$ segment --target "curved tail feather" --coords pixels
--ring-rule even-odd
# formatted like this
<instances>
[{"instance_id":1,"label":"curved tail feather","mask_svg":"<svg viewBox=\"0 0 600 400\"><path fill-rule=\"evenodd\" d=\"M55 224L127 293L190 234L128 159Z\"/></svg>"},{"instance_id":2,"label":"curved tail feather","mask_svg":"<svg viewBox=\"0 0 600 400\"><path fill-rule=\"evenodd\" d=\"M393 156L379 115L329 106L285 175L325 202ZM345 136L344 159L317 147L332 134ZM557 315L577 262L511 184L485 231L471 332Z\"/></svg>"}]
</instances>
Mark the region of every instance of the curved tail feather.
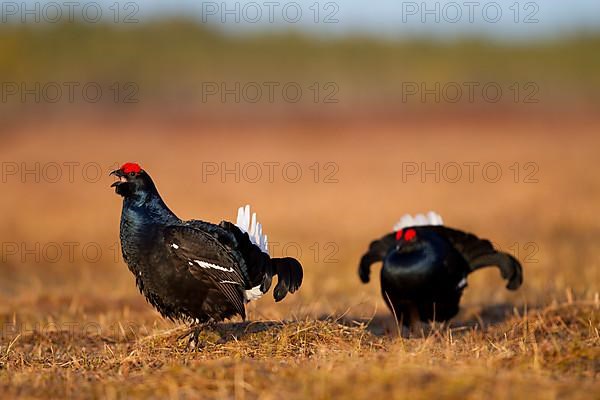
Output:
<instances>
[{"instance_id":1,"label":"curved tail feather","mask_svg":"<svg viewBox=\"0 0 600 400\"><path fill-rule=\"evenodd\" d=\"M363 283L368 283L370 280L370 268L372 264L382 261L385 257L390 248L395 243L394 234L392 233L370 243L368 251L361 258L358 270L359 277Z\"/></svg>"},{"instance_id":2,"label":"curved tail feather","mask_svg":"<svg viewBox=\"0 0 600 400\"><path fill-rule=\"evenodd\" d=\"M510 290L515 290L519 288L523 281L523 274L522 267L518 260L509 254L503 252L497 251L489 240L481 239L473 234L442 226L430 227L435 230L440 234L447 238L461 254L468 263L471 271L487 267L496 266L500 269L501 276L508 281L506 288Z\"/></svg>"},{"instance_id":3,"label":"curved tail feather","mask_svg":"<svg viewBox=\"0 0 600 400\"><path fill-rule=\"evenodd\" d=\"M521 286L523 279L522 267L519 262L512 256L506 253L496 251L495 253L481 255L469 263L472 271L479 269L493 266L497 266L500 270L502 278L508 281L506 287L510 290L516 290Z\"/></svg>"},{"instance_id":4,"label":"curved tail feather","mask_svg":"<svg viewBox=\"0 0 600 400\"><path fill-rule=\"evenodd\" d=\"M301 286L303 279L303 270L301 264L294 258L287 257L285 258L274 258L270 259L272 271L278 276L278 282L273 292L274 298L276 302L281 301L288 293L294 293ZM270 280L267 287L264 294L270 285ZM265 284L264 279L262 284Z\"/></svg>"}]
</instances>

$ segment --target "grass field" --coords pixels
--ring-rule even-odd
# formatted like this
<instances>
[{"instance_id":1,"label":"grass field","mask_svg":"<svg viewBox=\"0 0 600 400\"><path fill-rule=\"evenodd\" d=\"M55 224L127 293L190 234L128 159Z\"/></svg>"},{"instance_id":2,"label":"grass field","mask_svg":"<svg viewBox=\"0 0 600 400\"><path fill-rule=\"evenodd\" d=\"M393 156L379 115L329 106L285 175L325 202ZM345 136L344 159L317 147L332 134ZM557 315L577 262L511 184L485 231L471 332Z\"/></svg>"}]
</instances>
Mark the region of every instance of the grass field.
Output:
<instances>
[{"instance_id":1,"label":"grass field","mask_svg":"<svg viewBox=\"0 0 600 400\"><path fill-rule=\"evenodd\" d=\"M22 124L3 132L0 157L3 162L0 225L3 246L0 273L0 392L7 397L200 398L270 399L283 398L494 398L587 399L600 397L600 267L598 207L600 200L598 119L569 119L557 114L531 119L512 118L445 120L433 117L417 122L274 125L246 127L192 123L169 126L145 117L107 124L104 120L64 120L43 124ZM121 202L110 187L109 169L125 161L137 161L152 175L168 205L182 218L199 218L215 222L234 218L237 206L249 202L258 213L277 255L298 255L306 269L302 290L276 305L270 294L248 306L248 321L232 320L203 335L208 345L195 353L177 338L185 328L162 319L141 297L117 247ZM371 240L385 234L402 214L434 209L443 215L447 225L478 233L523 262L525 282L519 292L506 291L496 269L480 271L471 277L462 302L462 311L449 327L426 327L420 336L399 332L380 297L377 272L368 287L360 284L356 271L358 259ZM271 178L264 163L278 163ZM420 174L422 170L439 170L438 182L434 173ZM472 178L464 165L475 165ZM460 165L461 177L457 180L456 165ZM420 172L408 174L416 164Z\"/></svg>"}]
</instances>

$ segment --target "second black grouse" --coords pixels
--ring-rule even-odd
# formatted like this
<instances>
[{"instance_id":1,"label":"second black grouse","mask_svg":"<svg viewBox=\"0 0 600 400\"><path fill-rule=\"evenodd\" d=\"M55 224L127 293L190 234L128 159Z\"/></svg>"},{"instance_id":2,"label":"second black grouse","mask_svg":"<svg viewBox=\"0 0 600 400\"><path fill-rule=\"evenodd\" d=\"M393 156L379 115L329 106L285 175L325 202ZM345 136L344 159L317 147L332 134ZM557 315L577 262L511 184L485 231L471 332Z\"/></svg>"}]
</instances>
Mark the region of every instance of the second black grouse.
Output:
<instances>
[{"instance_id":1,"label":"second black grouse","mask_svg":"<svg viewBox=\"0 0 600 400\"><path fill-rule=\"evenodd\" d=\"M414 218L409 215L404 216L396 225L393 232L371 243L369 249L360 260L359 275L363 283L369 282L371 264L381 261L384 263L381 272L381 291L386 303L398 320L408 327L419 321L447 321L457 314L462 293L467 284L467 276L478 269L490 266L497 266L503 278L508 281L507 286L508 290L516 290L522 283L522 269L520 263L511 255L496 250L488 240L481 239L472 234L443 226L441 217L432 211L426 215L419 214Z\"/></svg>"}]
</instances>

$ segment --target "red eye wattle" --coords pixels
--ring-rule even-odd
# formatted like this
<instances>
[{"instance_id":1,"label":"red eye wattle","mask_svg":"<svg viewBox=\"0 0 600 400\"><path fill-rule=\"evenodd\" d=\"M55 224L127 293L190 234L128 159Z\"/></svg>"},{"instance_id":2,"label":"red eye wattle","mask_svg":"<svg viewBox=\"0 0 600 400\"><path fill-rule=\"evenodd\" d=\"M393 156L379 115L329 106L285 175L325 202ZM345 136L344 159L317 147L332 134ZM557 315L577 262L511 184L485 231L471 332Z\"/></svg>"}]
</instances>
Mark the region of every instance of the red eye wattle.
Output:
<instances>
[{"instance_id":1,"label":"red eye wattle","mask_svg":"<svg viewBox=\"0 0 600 400\"><path fill-rule=\"evenodd\" d=\"M126 174L133 173L137 173L141 172L141 167L136 163L126 163L121 167L121 171Z\"/></svg>"},{"instance_id":2,"label":"red eye wattle","mask_svg":"<svg viewBox=\"0 0 600 400\"><path fill-rule=\"evenodd\" d=\"M410 241L416 238L416 231L413 229L408 229L404 234L404 238L406 241Z\"/></svg>"},{"instance_id":3,"label":"red eye wattle","mask_svg":"<svg viewBox=\"0 0 600 400\"><path fill-rule=\"evenodd\" d=\"M396 232L396 236L395 236L397 241L401 239L403 235L403 231L401 228L400 230Z\"/></svg>"}]
</instances>

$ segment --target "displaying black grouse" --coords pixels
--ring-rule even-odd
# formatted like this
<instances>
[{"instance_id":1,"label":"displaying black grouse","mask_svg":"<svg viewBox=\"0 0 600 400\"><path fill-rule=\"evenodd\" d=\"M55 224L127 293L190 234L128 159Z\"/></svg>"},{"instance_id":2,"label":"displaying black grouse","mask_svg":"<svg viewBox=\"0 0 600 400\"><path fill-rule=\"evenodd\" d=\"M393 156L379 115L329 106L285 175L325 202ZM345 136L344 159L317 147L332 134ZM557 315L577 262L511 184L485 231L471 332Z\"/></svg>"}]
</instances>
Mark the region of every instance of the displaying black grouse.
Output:
<instances>
[{"instance_id":1,"label":"displaying black grouse","mask_svg":"<svg viewBox=\"0 0 600 400\"><path fill-rule=\"evenodd\" d=\"M467 284L467 276L478 269L490 266L497 266L500 270L501 276L508 281L506 288L516 290L523 283L521 264L509 254L497 251L488 240L480 239L474 235L443 226L442 219L438 214L431 212L426 215L419 214L414 218L409 215L403 217L394 228L394 232L372 242L360 261L359 276L363 283L369 282L371 264L382 261L383 265L381 272L381 289L385 302L400 322L407 327L419 321L447 321L458 313L461 295Z\"/></svg>"},{"instance_id":2,"label":"displaying black grouse","mask_svg":"<svg viewBox=\"0 0 600 400\"><path fill-rule=\"evenodd\" d=\"M292 258L271 258L268 253L267 236L262 234L262 228L254 213L251 220L249 206L238 209L237 225L224 221L217 225L197 220L182 221L163 202L150 176L136 163L127 163L111 173L120 179L111 185L124 198L120 226L120 237L123 256L130 270L135 276L137 285L148 301L166 318L198 324L195 334L204 324L221 321L239 315L245 319L245 303L259 297L269 290L273 277L277 275L278 281L274 291L274 299L280 302L288 293L294 293L302 283L303 271L299 262Z\"/></svg>"}]
</instances>

